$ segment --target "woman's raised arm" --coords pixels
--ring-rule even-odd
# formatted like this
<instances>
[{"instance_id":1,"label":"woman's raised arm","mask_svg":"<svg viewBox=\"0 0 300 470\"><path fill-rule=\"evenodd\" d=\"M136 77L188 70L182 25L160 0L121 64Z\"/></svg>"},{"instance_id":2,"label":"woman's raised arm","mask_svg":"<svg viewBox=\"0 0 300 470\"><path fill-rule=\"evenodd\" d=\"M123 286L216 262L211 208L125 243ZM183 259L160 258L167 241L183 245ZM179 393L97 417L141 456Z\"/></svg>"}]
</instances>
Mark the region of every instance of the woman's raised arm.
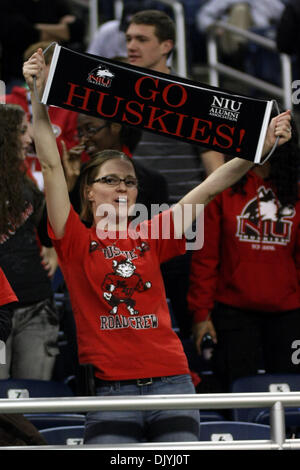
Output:
<instances>
[{"instance_id":1,"label":"woman's raised arm","mask_svg":"<svg viewBox=\"0 0 300 470\"><path fill-rule=\"evenodd\" d=\"M34 76L36 79L36 88L40 97L43 91L46 79L46 67L43 56L42 49L38 49L23 66L23 73L31 94L33 118L33 127L34 139L37 155L41 165L44 181L46 202L49 220L56 237L60 238L64 235L65 226L69 213L70 207L70 203L68 191L60 156L57 147L56 139L50 122L46 106L39 103L35 95L34 88Z\"/></svg>"},{"instance_id":2,"label":"woman's raised arm","mask_svg":"<svg viewBox=\"0 0 300 470\"><path fill-rule=\"evenodd\" d=\"M244 159L234 158L218 168L205 179L202 183L197 186L187 194L173 207L176 235L180 235L188 229L196 218L201 210L200 205L206 205L218 194L238 181L243 175L247 173L254 164L253 162ZM263 154L267 154L272 148L275 142L277 137L279 137L279 146L286 142L291 138L290 111L286 111L272 119L269 125L264 145ZM184 215L189 213L190 217L181 218L180 215L185 205L191 205L192 211L183 211Z\"/></svg>"}]
</instances>

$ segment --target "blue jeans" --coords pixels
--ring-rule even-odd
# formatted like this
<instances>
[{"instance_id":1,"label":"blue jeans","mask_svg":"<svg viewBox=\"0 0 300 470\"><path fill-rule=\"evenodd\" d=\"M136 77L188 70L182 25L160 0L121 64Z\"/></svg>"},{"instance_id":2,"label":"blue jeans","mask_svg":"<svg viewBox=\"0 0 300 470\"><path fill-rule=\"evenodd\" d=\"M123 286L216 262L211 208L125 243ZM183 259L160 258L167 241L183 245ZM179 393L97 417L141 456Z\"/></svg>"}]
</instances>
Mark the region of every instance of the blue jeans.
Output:
<instances>
[{"instance_id":1,"label":"blue jeans","mask_svg":"<svg viewBox=\"0 0 300 470\"><path fill-rule=\"evenodd\" d=\"M57 341L58 341L59 323L59 315L52 299L47 299L25 307L18 307L13 309L12 329L11 333L6 343L6 364L0 364L0 379L6 379L10 377L17 379L28 379L49 380L51 379L56 357L59 352Z\"/></svg>"},{"instance_id":2,"label":"blue jeans","mask_svg":"<svg viewBox=\"0 0 300 470\"><path fill-rule=\"evenodd\" d=\"M84 443L89 444L105 444L151 442L167 442L198 441L200 417L199 410L140 410L104 411L88 412L86 422ZM156 378L151 385L122 384L122 382L116 382L101 384L96 390L97 396L138 396L180 394L194 394L195 390L190 375L178 375L166 377Z\"/></svg>"}]
</instances>

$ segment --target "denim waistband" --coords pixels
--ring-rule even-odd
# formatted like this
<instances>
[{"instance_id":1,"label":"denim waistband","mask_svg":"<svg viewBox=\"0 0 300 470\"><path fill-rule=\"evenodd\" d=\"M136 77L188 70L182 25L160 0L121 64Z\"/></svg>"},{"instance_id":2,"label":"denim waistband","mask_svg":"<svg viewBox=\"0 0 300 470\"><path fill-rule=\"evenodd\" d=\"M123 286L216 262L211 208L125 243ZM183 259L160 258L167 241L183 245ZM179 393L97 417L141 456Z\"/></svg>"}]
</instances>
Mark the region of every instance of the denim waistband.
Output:
<instances>
[{"instance_id":1,"label":"denim waistband","mask_svg":"<svg viewBox=\"0 0 300 470\"><path fill-rule=\"evenodd\" d=\"M112 385L116 383L118 383L121 385L134 385L141 386L150 385L157 381L161 381L162 378L160 377L147 378L135 379L124 380L112 381L102 380L97 377L95 377L95 384L96 386L107 385Z\"/></svg>"}]
</instances>

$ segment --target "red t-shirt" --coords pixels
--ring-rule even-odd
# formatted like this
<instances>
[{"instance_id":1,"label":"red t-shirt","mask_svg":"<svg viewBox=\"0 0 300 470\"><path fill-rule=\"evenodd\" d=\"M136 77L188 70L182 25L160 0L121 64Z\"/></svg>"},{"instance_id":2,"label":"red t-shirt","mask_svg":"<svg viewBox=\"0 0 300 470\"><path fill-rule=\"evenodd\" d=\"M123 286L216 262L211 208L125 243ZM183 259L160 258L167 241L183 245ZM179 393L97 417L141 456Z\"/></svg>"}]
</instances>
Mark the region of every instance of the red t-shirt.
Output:
<instances>
[{"instance_id":1,"label":"red t-shirt","mask_svg":"<svg viewBox=\"0 0 300 470\"><path fill-rule=\"evenodd\" d=\"M253 170L247 173L247 179L242 194L238 192L233 193L230 187L220 194L205 208L204 245L201 250L193 252L191 261L188 300L189 309L194 316L194 321L199 322L207 319L217 301L237 308L261 312L277 313L300 308L300 200L293 206L281 206L276 195L276 190L268 179L261 178Z\"/></svg>"},{"instance_id":2,"label":"red t-shirt","mask_svg":"<svg viewBox=\"0 0 300 470\"><path fill-rule=\"evenodd\" d=\"M104 238L105 232L97 232L96 227L86 228L75 211L71 208L63 238L57 240L49 226L49 233L53 240L69 292L77 328L79 359L81 363L90 363L95 365L95 375L104 380L121 380L189 373L187 361L181 342L171 326L171 321L165 295L164 285L159 264L185 252L185 238L177 239L173 235L174 230L171 212L167 211L149 221L142 222L137 230L143 229L143 235L134 239L128 231L122 232L118 238ZM170 239L162 237L162 218L170 222Z\"/></svg>"},{"instance_id":3,"label":"red t-shirt","mask_svg":"<svg viewBox=\"0 0 300 470\"><path fill-rule=\"evenodd\" d=\"M7 279L2 269L0 267L0 306L3 305L18 301L18 300Z\"/></svg>"}]
</instances>

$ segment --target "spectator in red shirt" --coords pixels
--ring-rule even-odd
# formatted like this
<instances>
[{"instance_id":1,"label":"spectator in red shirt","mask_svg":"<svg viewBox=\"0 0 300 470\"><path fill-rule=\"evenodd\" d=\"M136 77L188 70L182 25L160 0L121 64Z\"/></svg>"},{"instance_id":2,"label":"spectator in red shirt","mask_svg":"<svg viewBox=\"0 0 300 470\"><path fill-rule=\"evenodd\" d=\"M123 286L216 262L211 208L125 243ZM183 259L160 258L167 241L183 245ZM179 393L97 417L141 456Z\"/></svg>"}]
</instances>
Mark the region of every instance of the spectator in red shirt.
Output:
<instances>
[{"instance_id":1,"label":"spectator in red shirt","mask_svg":"<svg viewBox=\"0 0 300 470\"><path fill-rule=\"evenodd\" d=\"M64 172L45 107L36 100L33 90L33 77L35 77L38 94L42 92L45 82L44 61L41 48L23 66L24 75L31 92L34 117L33 121L37 152L43 169L49 222L49 231L54 242L69 292L77 326L78 348L80 362L93 364L98 395L177 394L195 393L186 358L180 340L172 328L160 268L161 263L185 252L184 233L196 217L199 204L206 204L217 194L232 184L251 168L251 162L237 158L223 165L170 209L142 223L136 229L130 224L138 191L138 183L132 159L128 158L124 153L114 150L103 151L85 167L81 188L83 205L82 218L93 223L89 229L83 224L71 206ZM199 441L199 410L168 410L140 412L129 410L118 412L102 411L88 413L85 434L85 443L142 442L145 438L151 441ZM287 111L271 121L264 146L264 152L269 152L278 136L280 145L290 138L290 115ZM190 219L180 217L185 204L192 205L193 213ZM165 223L170 231L164 233Z\"/></svg>"}]
</instances>

